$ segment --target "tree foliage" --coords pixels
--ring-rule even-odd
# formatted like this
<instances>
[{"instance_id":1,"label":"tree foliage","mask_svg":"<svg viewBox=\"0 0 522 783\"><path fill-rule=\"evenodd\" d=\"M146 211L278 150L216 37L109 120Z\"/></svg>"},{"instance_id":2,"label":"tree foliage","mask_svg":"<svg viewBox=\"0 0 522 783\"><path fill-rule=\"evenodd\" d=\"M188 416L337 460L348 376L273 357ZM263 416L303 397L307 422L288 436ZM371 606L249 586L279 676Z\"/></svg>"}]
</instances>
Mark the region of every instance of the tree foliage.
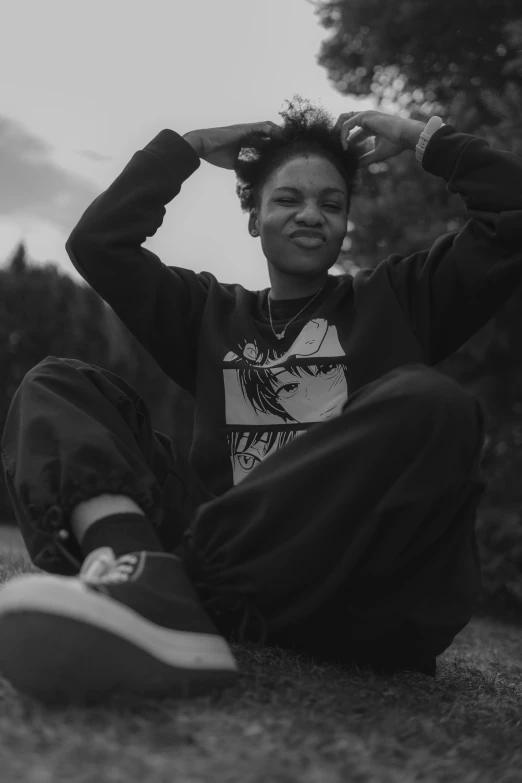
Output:
<instances>
[{"instance_id":1,"label":"tree foliage","mask_svg":"<svg viewBox=\"0 0 522 783\"><path fill-rule=\"evenodd\" d=\"M340 92L352 96L375 96L378 105L386 101L403 109L415 119L423 119L427 114L438 113L446 119L457 97L464 98L477 112L470 119L474 127L496 123L497 115L489 102L489 95L502 93L508 81L522 87L522 12L519 0L458 0L452 3L441 3L436 0L326 0L315 3L319 23L331 34L322 44L318 60Z\"/></svg>"}]
</instances>

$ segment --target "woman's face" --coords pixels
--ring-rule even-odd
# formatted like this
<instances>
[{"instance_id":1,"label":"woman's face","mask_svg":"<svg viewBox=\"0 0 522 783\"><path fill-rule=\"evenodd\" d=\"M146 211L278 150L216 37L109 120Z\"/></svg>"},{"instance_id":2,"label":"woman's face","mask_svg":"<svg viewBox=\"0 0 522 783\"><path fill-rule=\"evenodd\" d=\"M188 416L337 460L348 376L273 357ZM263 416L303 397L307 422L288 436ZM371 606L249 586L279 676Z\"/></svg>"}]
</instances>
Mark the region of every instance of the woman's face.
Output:
<instances>
[{"instance_id":1,"label":"woman's face","mask_svg":"<svg viewBox=\"0 0 522 783\"><path fill-rule=\"evenodd\" d=\"M275 170L264 185L255 218L263 250L269 264L285 274L314 278L325 272L337 261L346 232L348 212L347 203L347 187L340 173L328 159L318 154L303 154L288 161Z\"/></svg>"}]
</instances>

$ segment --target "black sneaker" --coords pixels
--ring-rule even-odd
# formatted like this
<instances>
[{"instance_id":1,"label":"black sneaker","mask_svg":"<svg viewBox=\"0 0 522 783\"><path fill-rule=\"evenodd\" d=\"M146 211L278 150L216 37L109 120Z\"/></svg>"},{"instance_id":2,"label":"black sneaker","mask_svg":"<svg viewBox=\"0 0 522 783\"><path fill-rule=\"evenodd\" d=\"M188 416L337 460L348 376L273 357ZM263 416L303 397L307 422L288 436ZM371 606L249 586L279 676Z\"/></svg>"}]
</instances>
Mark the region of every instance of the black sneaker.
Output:
<instances>
[{"instance_id":1,"label":"black sneaker","mask_svg":"<svg viewBox=\"0 0 522 783\"><path fill-rule=\"evenodd\" d=\"M0 669L15 688L45 703L96 703L115 693L127 692L145 696L184 696L203 695L215 688L233 685L237 678L237 666L227 642L219 633L203 608L187 576L181 558L167 553L136 552L116 558L112 549L104 547L90 553L77 577L32 574L14 578L0 588Z\"/></svg>"}]
</instances>

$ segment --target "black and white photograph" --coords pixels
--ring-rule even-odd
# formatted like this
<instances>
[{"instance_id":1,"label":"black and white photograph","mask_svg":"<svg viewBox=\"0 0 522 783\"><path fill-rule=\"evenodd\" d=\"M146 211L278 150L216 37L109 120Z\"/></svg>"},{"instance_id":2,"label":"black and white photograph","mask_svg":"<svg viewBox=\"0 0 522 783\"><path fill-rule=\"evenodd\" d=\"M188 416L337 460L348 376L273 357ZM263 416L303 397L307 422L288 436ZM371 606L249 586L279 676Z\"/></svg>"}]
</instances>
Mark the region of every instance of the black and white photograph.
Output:
<instances>
[{"instance_id":1,"label":"black and white photograph","mask_svg":"<svg viewBox=\"0 0 522 783\"><path fill-rule=\"evenodd\" d=\"M514 0L3 0L0 15L0 783L520 783L522 779L522 4Z\"/></svg>"}]
</instances>

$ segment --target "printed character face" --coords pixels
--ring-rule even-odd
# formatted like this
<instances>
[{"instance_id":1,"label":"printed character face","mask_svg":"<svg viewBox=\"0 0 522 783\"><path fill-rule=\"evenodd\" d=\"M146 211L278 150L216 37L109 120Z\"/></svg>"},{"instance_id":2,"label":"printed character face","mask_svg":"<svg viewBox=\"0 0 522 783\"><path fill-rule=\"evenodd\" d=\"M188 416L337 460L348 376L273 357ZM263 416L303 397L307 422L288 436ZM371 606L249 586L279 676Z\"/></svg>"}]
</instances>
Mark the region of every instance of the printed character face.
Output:
<instances>
[{"instance_id":1,"label":"printed character face","mask_svg":"<svg viewBox=\"0 0 522 783\"><path fill-rule=\"evenodd\" d=\"M250 434L239 435L236 443L234 436L232 440L232 461L234 486L246 478L254 469L258 465L271 454L276 452L285 445L304 433L306 429L298 432L260 433L254 437Z\"/></svg>"},{"instance_id":2,"label":"printed character face","mask_svg":"<svg viewBox=\"0 0 522 783\"><path fill-rule=\"evenodd\" d=\"M339 171L327 158L318 154L303 154L288 161L275 170L264 185L260 198L259 207L251 217L251 226L255 225L259 232L263 251L270 266L280 273L310 279L321 278L337 260L347 230L347 187ZM296 236L295 231L306 230L311 234L307 236Z\"/></svg>"},{"instance_id":3,"label":"printed character face","mask_svg":"<svg viewBox=\"0 0 522 783\"><path fill-rule=\"evenodd\" d=\"M333 365L312 368L316 374L301 373L297 375L287 371L277 374L277 387L275 391L279 404L297 422L309 422L328 419L341 414L343 405L347 398L347 385L344 370L340 365Z\"/></svg>"},{"instance_id":4,"label":"printed character face","mask_svg":"<svg viewBox=\"0 0 522 783\"><path fill-rule=\"evenodd\" d=\"M269 450L268 436L266 433L261 436L257 442L252 444L247 448L248 437L244 435L241 439L236 452L233 456L233 477L234 485L236 485L244 478L266 457Z\"/></svg>"}]
</instances>

